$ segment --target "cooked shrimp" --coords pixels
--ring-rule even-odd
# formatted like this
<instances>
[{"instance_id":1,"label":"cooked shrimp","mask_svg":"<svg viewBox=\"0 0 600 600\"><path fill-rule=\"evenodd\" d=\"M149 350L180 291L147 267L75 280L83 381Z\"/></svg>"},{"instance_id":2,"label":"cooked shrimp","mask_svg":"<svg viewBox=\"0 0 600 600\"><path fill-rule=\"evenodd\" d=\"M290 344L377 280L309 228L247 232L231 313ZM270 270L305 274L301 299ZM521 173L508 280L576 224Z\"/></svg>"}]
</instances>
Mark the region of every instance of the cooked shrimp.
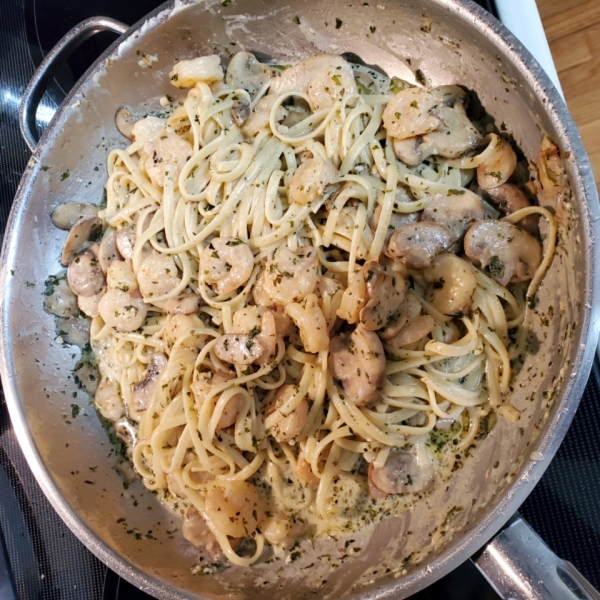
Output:
<instances>
[{"instance_id":1,"label":"cooked shrimp","mask_svg":"<svg viewBox=\"0 0 600 600\"><path fill-rule=\"evenodd\" d=\"M301 300L308 294L314 291L317 283L319 262L316 250L311 246L301 247L295 253L285 245L281 245L267 261L261 275L262 287L267 296L273 301L283 304Z\"/></svg>"},{"instance_id":2,"label":"cooked shrimp","mask_svg":"<svg viewBox=\"0 0 600 600\"><path fill-rule=\"evenodd\" d=\"M252 273L254 265L254 258L249 246L237 238L218 238L213 239L203 251L200 258L200 280L216 287L217 293L220 296L232 293L239 287L245 285Z\"/></svg>"},{"instance_id":3,"label":"cooked shrimp","mask_svg":"<svg viewBox=\"0 0 600 600\"><path fill-rule=\"evenodd\" d=\"M210 371L201 374L197 381L193 382L190 387L197 401L201 404L208 398L212 396L212 400L215 404L221 395L214 395L214 389L226 382L235 377L235 373L214 372ZM235 424L238 415L245 397L241 394L235 394L229 398L216 427L219 429L224 429Z\"/></svg>"},{"instance_id":4,"label":"cooked shrimp","mask_svg":"<svg viewBox=\"0 0 600 600\"><path fill-rule=\"evenodd\" d=\"M367 329L360 323L351 335L341 334L333 338L330 343L330 355L329 364L333 377L341 381L343 387L352 402L359 406L363 406L377 399L385 379L386 360L382 344L377 334Z\"/></svg>"},{"instance_id":5,"label":"cooked shrimp","mask_svg":"<svg viewBox=\"0 0 600 600\"><path fill-rule=\"evenodd\" d=\"M119 383L105 378L101 378L96 390L94 398L94 403L103 417L113 422L118 420L124 413L124 406L122 398L119 392Z\"/></svg>"},{"instance_id":6,"label":"cooked shrimp","mask_svg":"<svg viewBox=\"0 0 600 600\"><path fill-rule=\"evenodd\" d=\"M170 255L162 254L154 254L145 258L142 262L137 277L139 287L144 297L151 298L161 296L170 293L178 286L181 281L177 267L174 260Z\"/></svg>"},{"instance_id":7,"label":"cooked shrimp","mask_svg":"<svg viewBox=\"0 0 600 600\"><path fill-rule=\"evenodd\" d=\"M259 519L263 513L262 502L257 487L247 481L233 480L218 484L210 484L206 493L205 506L206 514L217 530L228 536L236 538L243 537L251 534L256 530Z\"/></svg>"},{"instance_id":8,"label":"cooked shrimp","mask_svg":"<svg viewBox=\"0 0 600 600\"><path fill-rule=\"evenodd\" d=\"M59 317L73 317L77 315L78 301L78 297L70 288L66 279L61 277L53 286L48 288L48 291L44 297L44 310L49 313Z\"/></svg>"},{"instance_id":9,"label":"cooked shrimp","mask_svg":"<svg viewBox=\"0 0 600 600\"><path fill-rule=\"evenodd\" d=\"M297 441L306 423L309 409L308 403L305 396L291 413L282 416L269 430L270 435L277 441L281 443L286 442ZM264 410L265 416L269 416L279 410L281 406L295 395L297 387L292 384L286 384L278 388L271 400L269 401Z\"/></svg>"},{"instance_id":10,"label":"cooked shrimp","mask_svg":"<svg viewBox=\"0 0 600 600\"><path fill-rule=\"evenodd\" d=\"M131 292L138 289L138 283L130 260L122 261L118 260L111 263L107 272L107 284L110 289L119 289L125 292Z\"/></svg>"},{"instance_id":11,"label":"cooked shrimp","mask_svg":"<svg viewBox=\"0 0 600 600\"><path fill-rule=\"evenodd\" d=\"M231 59L226 69L225 80L227 86L233 89L245 89L251 96L255 96L265 83L279 74L268 65L259 62L253 54L241 51L235 54Z\"/></svg>"},{"instance_id":12,"label":"cooked shrimp","mask_svg":"<svg viewBox=\"0 0 600 600\"><path fill-rule=\"evenodd\" d=\"M129 332L134 331L142 326L147 314L147 306L137 294L116 289L109 289L100 300L98 308L100 315L106 324L122 332Z\"/></svg>"},{"instance_id":13,"label":"cooked shrimp","mask_svg":"<svg viewBox=\"0 0 600 600\"><path fill-rule=\"evenodd\" d=\"M96 295L87 297L83 296L77 296L77 304L80 310L86 315L93 318L99 316L99 304L101 299L105 292L104 288Z\"/></svg>"},{"instance_id":14,"label":"cooked shrimp","mask_svg":"<svg viewBox=\"0 0 600 600\"><path fill-rule=\"evenodd\" d=\"M217 340L215 347L215 352L219 359L230 364L243 365L248 365L257 362L261 357L265 349L261 343L256 339L258 332L252 332L248 334L243 334L233 333L221 335Z\"/></svg>"},{"instance_id":15,"label":"cooked shrimp","mask_svg":"<svg viewBox=\"0 0 600 600\"><path fill-rule=\"evenodd\" d=\"M136 236L134 230L129 227L123 227L116 232L115 237L115 243L118 251L124 259L130 259L132 258L136 240Z\"/></svg>"},{"instance_id":16,"label":"cooked shrimp","mask_svg":"<svg viewBox=\"0 0 600 600\"><path fill-rule=\"evenodd\" d=\"M166 127L166 120L153 116L148 116L142 119L141 119L134 124L131 134L135 141L145 145L148 142L156 137Z\"/></svg>"},{"instance_id":17,"label":"cooked shrimp","mask_svg":"<svg viewBox=\"0 0 600 600\"><path fill-rule=\"evenodd\" d=\"M431 295L431 303L435 309L444 314L451 315L467 312L471 305L472 297L476 287L476 279L472 272L472 267L464 260L453 254L447 253L437 256L432 265L423 272L425 279L433 284L430 291Z\"/></svg>"},{"instance_id":18,"label":"cooked shrimp","mask_svg":"<svg viewBox=\"0 0 600 600\"><path fill-rule=\"evenodd\" d=\"M193 348L198 346L198 341L196 337L190 334L195 330L204 329L204 324L200 318L194 314L172 314L167 316L162 333L164 340L169 348L173 347L177 340L185 336L185 339L181 343L182 347L191 347Z\"/></svg>"},{"instance_id":19,"label":"cooked shrimp","mask_svg":"<svg viewBox=\"0 0 600 600\"><path fill-rule=\"evenodd\" d=\"M159 187L163 187L167 167L170 167L170 173L176 188L180 172L186 162L192 156L192 147L190 143L178 135L171 131L165 130L146 143L143 148L142 157L145 169L152 182Z\"/></svg>"},{"instance_id":20,"label":"cooked shrimp","mask_svg":"<svg viewBox=\"0 0 600 600\"><path fill-rule=\"evenodd\" d=\"M286 307L286 312L291 318L298 329L305 351L311 353L316 353L327 348L329 344L328 326L315 294L311 293L306 296L301 303L289 303Z\"/></svg>"},{"instance_id":21,"label":"cooked shrimp","mask_svg":"<svg viewBox=\"0 0 600 600\"><path fill-rule=\"evenodd\" d=\"M316 156L303 161L294 173L290 181L289 188L289 201L301 204L307 204L315 200L322 195L325 187L331 183L338 174L337 170L333 164L329 159L320 156Z\"/></svg>"},{"instance_id":22,"label":"cooked shrimp","mask_svg":"<svg viewBox=\"0 0 600 600\"><path fill-rule=\"evenodd\" d=\"M383 123L389 135L397 140L401 140L428 133L436 129L440 124L440 119L433 113L439 102L431 92L421 88L408 88L397 93L388 103L383 114Z\"/></svg>"},{"instance_id":23,"label":"cooked shrimp","mask_svg":"<svg viewBox=\"0 0 600 600\"><path fill-rule=\"evenodd\" d=\"M172 84L177 87L182 88L189 88L200 82L210 84L218 82L223 80L224 74L220 64L220 57L216 55L198 57L191 60L185 60L177 62L169 75Z\"/></svg>"},{"instance_id":24,"label":"cooked shrimp","mask_svg":"<svg viewBox=\"0 0 600 600\"><path fill-rule=\"evenodd\" d=\"M163 305L163 313L169 315L181 314L186 315L196 313L199 307L202 298L197 294L183 294L179 296L170 298L165 301Z\"/></svg>"},{"instance_id":25,"label":"cooked shrimp","mask_svg":"<svg viewBox=\"0 0 600 600\"><path fill-rule=\"evenodd\" d=\"M257 358L255 362L260 365L267 364L272 358L276 352L277 338L277 326L275 317L273 313L261 306L248 306L235 312L233 316L232 325L232 330L237 333L246 334L249 336L262 347L263 353Z\"/></svg>"},{"instance_id":26,"label":"cooked shrimp","mask_svg":"<svg viewBox=\"0 0 600 600\"><path fill-rule=\"evenodd\" d=\"M400 273L388 273L375 261L368 261L363 267L361 272L366 284L366 295L367 301L360 311L359 320L368 330L373 331L386 327L391 319L399 320L405 313L406 289L406 282Z\"/></svg>"},{"instance_id":27,"label":"cooked shrimp","mask_svg":"<svg viewBox=\"0 0 600 600\"><path fill-rule=\"evenodd\" d=\"M271 82L270 93L280 95L289 92L308 93L312 110L330 107L338 99L347 94L357 93L357 88L350 65L340 56L323 54L316 56L310 57L287 69L278 77Z\"/></svg>"}]
</instances>

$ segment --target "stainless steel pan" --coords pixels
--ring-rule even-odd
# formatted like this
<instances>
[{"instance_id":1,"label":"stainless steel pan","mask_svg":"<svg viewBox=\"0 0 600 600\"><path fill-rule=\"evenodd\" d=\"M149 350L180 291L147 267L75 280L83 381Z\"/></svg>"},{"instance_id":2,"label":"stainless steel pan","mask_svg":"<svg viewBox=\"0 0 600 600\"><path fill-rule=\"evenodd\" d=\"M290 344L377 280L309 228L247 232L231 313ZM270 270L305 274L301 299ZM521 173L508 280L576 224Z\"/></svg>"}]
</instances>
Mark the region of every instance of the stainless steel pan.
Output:
<instances>
[{"instance_id":1,"label":"stainless steel pan","mask_svg":"<svg viewBox=\"0 0 600 600\"><path fill-rule=\"evenodd\" d=\"M258 598L268 594L281 598L324 597L402 598L430 584L468 558L504 526L544 472L569 426L588 377L598 335L598 201L591 170L578 134L562 100L533 58L507 30L468 0L339 0L294 2L290 0L209 1L168 4L125 32L72 90L38 144L26 133L34 152L20 186L9 221L2 254L1 363L3 385L15 430L33 471L49 500L76 535L105 563L134 584L161 598ZM563 150L573 192L571 225L561 233L561 245L539 294L538 314L555 309L550 328L534 317L528 326L539 344L515 379L512 401L523 413L517 428L502 419L448 484L412 510L367 532L364 550L331 573L324 559L298 574L298 564L256 566L246 570L228 569L223 576L193 575L194 552L177 531L181 523L167 515L152 495L135 480L125 486L123 478L113 467L118 460L92 406L77 389L72 379L73 349L57 343L53 319L42 311L43 281L59 269L58 258L64 235L50 223L51 208L67 200L100 201L108 148L124 144L114 125L115 110L124 104L135 105L172 91L166 75L176 60L209 53L227 54L242 49L260 52L283 64L317 52L352 53L396 76L425 78L427 84L461 83L476 91L485 108L510 130L527 156L533 161L544 130ZM501 593L514 598L599 598L570 565L555 558L521 519L517 518L477 557L477 562ZM25 133L43 80L55 60L82 37L100 28L123 29L112 21L90 20L69 34L43 63L26 93L22 114ZM150 69L139 66L141 54L157 56ZM77 417L72 416L72 403L84 408ZM335 541L323 541L336 552Z\"/></svg>"}]
</instances>

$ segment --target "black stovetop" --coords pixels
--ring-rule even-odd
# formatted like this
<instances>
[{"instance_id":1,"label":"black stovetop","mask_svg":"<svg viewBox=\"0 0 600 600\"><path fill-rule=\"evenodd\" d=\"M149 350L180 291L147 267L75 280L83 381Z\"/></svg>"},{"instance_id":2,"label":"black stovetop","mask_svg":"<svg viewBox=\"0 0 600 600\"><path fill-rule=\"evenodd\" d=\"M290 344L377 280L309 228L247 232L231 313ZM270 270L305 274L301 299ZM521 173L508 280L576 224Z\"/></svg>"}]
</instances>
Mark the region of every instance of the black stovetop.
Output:
<instances>
[{"instance_id":1,"label":"black stovetop","mask_svg":"<svg viewBox=\"0 0 600 600\"><path fill-rule=\"evenodd\" d=\"M0 600L67 600L137 600L149 597L110 571L77 540L51 508L34 479L16 442L3 399L0 394ZM162 2L155 0L0 0L0 233L3 233L12 200L29 155L18 129L17 115L21 95L34 69L65 32L86 18L99 15L112 17L131 25ZM556 457L520 511L556 553L574 563L595 587L600 587L600 448L596 424L600 424L600 378L595 368L573 424ZM37 120L40 129L44 127L72 85L115 36L109 33L101 33L87 40L57 73L42 101ZM471 563L467 562L437 583L414 596L413 600L492 600L498 597ZM493 0L481 0L479 4L493 12Z\"/></svg>"}]
</instances>

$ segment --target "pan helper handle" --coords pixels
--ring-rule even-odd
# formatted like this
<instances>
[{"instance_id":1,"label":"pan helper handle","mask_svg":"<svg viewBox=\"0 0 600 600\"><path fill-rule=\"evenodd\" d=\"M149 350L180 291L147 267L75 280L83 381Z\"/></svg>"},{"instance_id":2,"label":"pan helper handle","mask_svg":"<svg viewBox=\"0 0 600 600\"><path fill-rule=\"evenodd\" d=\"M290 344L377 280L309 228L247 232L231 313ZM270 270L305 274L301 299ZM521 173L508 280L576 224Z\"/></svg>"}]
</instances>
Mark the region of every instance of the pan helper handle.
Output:
<instances>
[{"instance_id":1,"label":"pan helper handle","mask_svg":"<svg viewBox=\"0 0 600 600\"><path fill-rule=\"evenodd\" d=\"M66 34L46 56L35 72L24 93L19 112L19 121L21 132L29 148L33 152L37 144L36 133L36 111L48 83L59 65L88 38L101 31L111 31L120 35L127 31L128 26L116 20L106 17L92 17L78 24Z\"/></svg>"},{"instance_id":2,"label":"pan helper handle","mask_svg":"<svg viewBox=\"0 0 600 600\"><path fill-rule=\"evenodd\" d=\"M476 555L471 559L499 595L505 600L600 600L600 595L572 564L557 557L522 517L517 513L503 530Z\"/></svg>"}]
</instances>

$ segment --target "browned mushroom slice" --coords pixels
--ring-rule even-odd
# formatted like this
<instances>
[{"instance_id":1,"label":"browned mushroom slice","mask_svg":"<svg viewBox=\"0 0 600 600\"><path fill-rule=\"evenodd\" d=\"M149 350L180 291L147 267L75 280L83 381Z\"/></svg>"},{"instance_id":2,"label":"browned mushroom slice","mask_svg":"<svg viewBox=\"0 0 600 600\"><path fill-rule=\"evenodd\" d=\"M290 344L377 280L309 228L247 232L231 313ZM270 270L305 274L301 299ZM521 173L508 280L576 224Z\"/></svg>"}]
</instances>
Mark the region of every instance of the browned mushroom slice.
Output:
<instances>
[{"instance_id":1,"label":"browned mushroom slice","mask_svg":"<svg viewBox=\"0 0 600 600\"><path fill-rule=\"evenodd\" d=\"M398 229L391 237L386 254L393 259L401 260L407 268L420 270L428 267L436 256L449 248L455 240L454 235L446 226L432 222L421 222L411 225L405 225Z\"/></svg>"},{"instance_id":2,"label":"browned mushroom slice","mask_svg":"<svg viewBox=\"0 0 600 600\"><path fill-rule=\"evenodd\" d=\"M483 206L478 196L470 191L464 190L448 190L448 192L435 194L430 202L423 212L421 218L423 222L432 222L437 223L446 227L452 232L456 240L461 240L466 231L473 222L483 220L485 216Z\"/></svg>"},{"instance_id":3,"label":"browned mushroom slice","mask_svg":"<svg viewBox=\"0 0 600 600\"><path fill-rule=\"evenodd\" d=\"M549 206L555 210L555 214L557 221L561 224L566 225L568 220L567 205L571 194L569 188L568 178L557 146L545 135L540 145L540 148L537 164L538 170L538 182L537 180L538 196L542 206Z\"/></svg>"},{"instance_id":4,"label":"browned mushroom slice","mask_svg":"<svg viewBox=\"0 0 600 600\"><path fill-rule=\"evenodd\" d=\"M406 283L403 276L399 273L388 274L376 261L369 261L363 266L362 273L366 284L367 296L367 302L360 311L359 316L360 321L368 330L373 331L386 327L389 321L394 317L398 320L406 313L405 307L406 297Z\"/></svg>"},{"instance_id":5,"label":"browned mushroom slice","mask_svg":"<svg viewBox=\"0 0 600 600\"><path fill-rule=\"evenodd\" d=\"M166 369L168 362L167 358L163 353L157 352L151 356L144 380L133 385L133 395L137 411L142 411L146 410L153 396L159 379Z\"/></svg>"},{"instance_id":6,"label":"browned mushroom slice","mask_svg":"<svg viewBox=\"0 0 600 600\"><path fill-rule=\"evenodd\" d=\"M474 224L469 230L465 238L465 253L473 261L489 272L490 276L504 286L511 282L520 282L532 279L542 260L542 249L540 243L532 236L513 224L503 221L489 220Z\"/></svg>"},{"instance_id":7,"label":"browned mushroom slice","mask_svg":"<svg viewBox=\"0 0 600 600\"><path fill-rule=\"evenodd\" d=\"M394 231L405 225L413 224L419 221L420 213L416 211L411 213L402 213L392 212L385 240L385 244L389 243L389 241ZM377 205L369 222L371 229L375 232L378 226L381 210L381 204L377 204ZM397 194L396 200L398 200L398 196Z\"/></svg>"},{"instance_id":8,"label":"browned mushroom slice","mask_svg":"<svg viewBox=\"0 0 600 600\"><path fill-rule=\"evenodd\" d=\"M137 117L132 114L131 110L128 107L124 106L117 110L115 117L115 124L118 131L125 137L131 140L134 140L133 128L138 119Z\"/></svg>"},{"instance_id":9,"label":"browned mushroom slice","mask_svg":"<svg viewBox=\"0 0 600 600\"><path fill-rule=\"evenodd\" d=\"M131 422L125 417L121 417L115 424L115 430L116 434L125 444L129 451L132 451L137 441L137 433L135 428Z\"/></svg>"},{"instance_id":10,"label":"browned mushroom slice","mask_svg":"<svg viewBox=\"0 0 600 600\"><path fill-rule=\"evenodd\" d=\"M93 241L101 235L103 228L103 223L101 219L97 217L84 217L77 221L70 230L65 243L61 257L61 261L64 266L68 266L78 252L82 250L89 241Z\"/></svg>"},{"instance_id":11,"label":"browned mushroom slice","mask_svg":"<svg viewBox=\"0 0 600 600\"><path fill-rule=\"evenodd\" d=\"M51 220L56 227L63 230L70 230L76 222L84 218L92 218L97 216L98 212L98 207L90 204L77 202L69 202L57 206L54 210L51 216Z\"/></svg>"},{"instance_id":12,"label":"browned mushroom slice","mask_svg":"<svg viewBox=\"0 0 600 600\"><path fill-rule=\"evenodd\" d=\"M386 362L382 344L377 334L359 324L351 334L341 334L333 338L330 343L330 368L334 378L340 380L344 389L350 400L358 406L363 406L377 399L384 382Z\"/></svg>"},{"instance_id":13,"label":"browned mushroom slice","mask_svg":"<svg viewBox=\"0 0 600 600\"><path fill-rule=\"evenodd\" d=\"M163 313L172 315L179 314L187 315L196 313L201 301L201 296L197 294L184 294L179 296L167 299L163 305Z\"/></svg>"},{"instance_id":14,"label":"browned mushroom slice","mask_svg":"<svg viewBox=\"0 0 600 600\"><path fill-rule=\"evenodd\" d=\"M521 209L531 206L531 203L523 191L513 184L509 183L505 183L497 187L486 190L493 203L505 214L511 214ZM519 225L531 233L535 233L537 230L538 215L529 215L520 221Z\"/></svg>"},{"instance_id":15,"label":"browned mushroom slice","mask_svg":"<svg viewBox=\"0 0 600 600\"><path fill-rule=\"evenodd\" d=\"M371 463L369 467L369 484L385 494L416 493L426 491L434 481L434 470L431 462L420 464L416 456L409 452L393 448L382 468L377 468Z\"/></svg>"}]
</instances>

